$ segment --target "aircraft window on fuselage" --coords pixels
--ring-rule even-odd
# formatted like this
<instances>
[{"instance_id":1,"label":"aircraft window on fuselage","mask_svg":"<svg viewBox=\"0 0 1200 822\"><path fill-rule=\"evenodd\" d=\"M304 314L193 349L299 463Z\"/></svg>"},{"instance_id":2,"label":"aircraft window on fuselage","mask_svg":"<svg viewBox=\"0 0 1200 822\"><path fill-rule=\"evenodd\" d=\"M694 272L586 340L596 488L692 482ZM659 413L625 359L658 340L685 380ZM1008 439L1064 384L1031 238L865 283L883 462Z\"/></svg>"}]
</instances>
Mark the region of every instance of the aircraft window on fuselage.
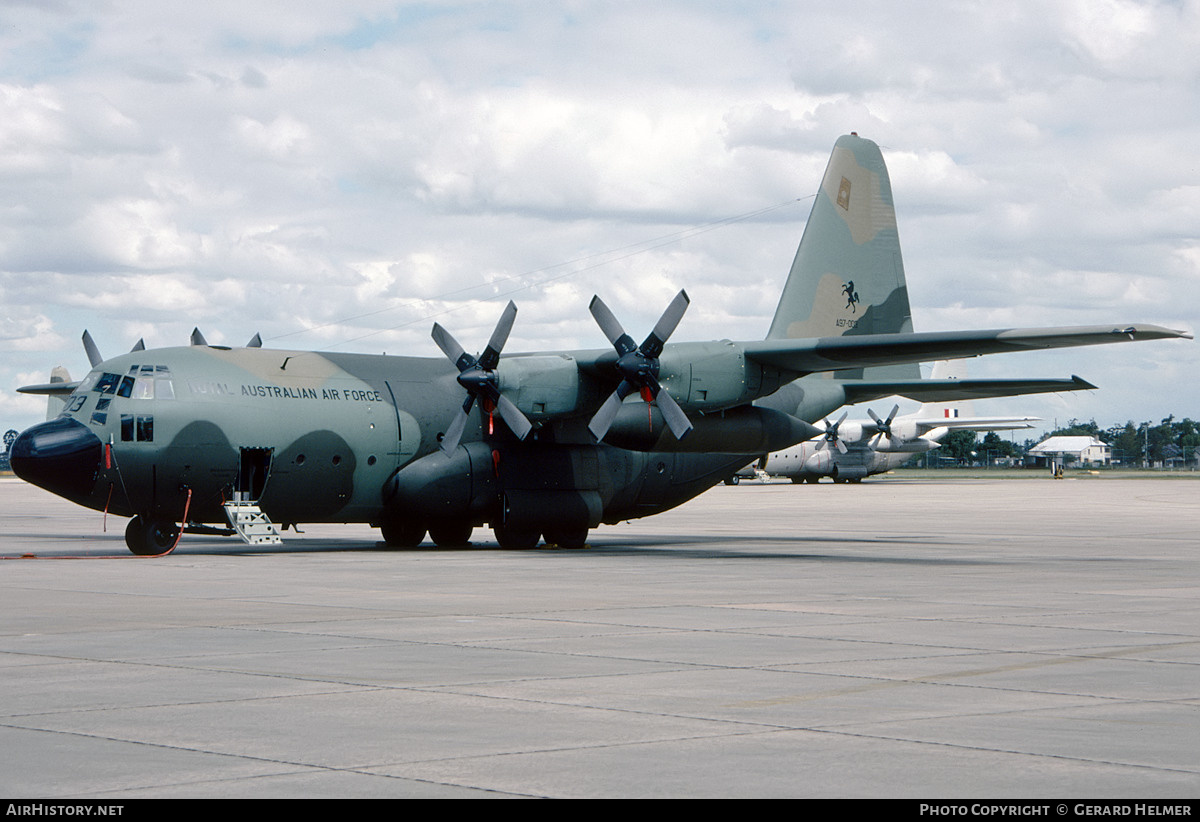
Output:
<instances>
[{"instance_id":1,"label":"aircraft window on fuselage","mask_svg":"<svg viewBox=\"0 0 1200 822\"><path fill-rule=\"evenodd\" d=\"M79 394L83 394L91 390L96 383L99 376L98 372L91 372L81 381L80 385L76 388L74 393Z\"/></svg>"},{"instance_id":2,"label":"aircraft window on fuselage","mask_svg":"<svg viewBox=\"0 0 1200 822\"><path fill-rule=\"evenodd\" d=\"M132 376L126 375L121 379L121 383L117 392L120 397L127 398L131 396L135 380Z\"/></svg>"},{"instance_id":3,"label":"aircraft window on fuselage","mask_svg":"<svg viewBox=\"0 0 1200 822\"><path fill-rule=\"evenodd\" d=\"M122 414L121 419L121 441L153 442L153 415L138 415Z\"/></svg>"},{"instance_id":4,"label":"aircraft window on fuselage","mask_svg":"<svg viewBox=\"0 0 1200 822\"><path fill-rule=\"evenodd\" d=\"M120 375L109 373L104 373L99 377L94 390L100 393L110 394L115 392L121 380Z\"/></svg>"},{"instance_id":5,"label":"aircraft window on fuselage","mask_svg":"<svg viewBox=\"0 0 1200 822\"><path fill-rule=\"evenodd\" d=\"M175 399L175 394L173 388L173 381L169 378L158 377L155 381L155 396L159 399Z\"/></svg>"},{"instance_id":6,"label":"aircraft window on fuselage","mask_svg":"<svg viewBox=\"0 0 1200 822\"><path fill-rule=\"evenodd\" d=\"M91 424L104 425L107 421L107 413L105 412L95 411L91 417Z\"/></svg>"},{"instance_id":7,"label":"aircraft window on fuselage","mask_svg":"<svg viewBox=\"0 0 1200 822\"><path fill-rule=\"evenodd\" d=\"M153 399L155 395L155 387L153 378L148 376L140 376L135 379L132 395L134 399Z\"/></svg>"}]
</instances>

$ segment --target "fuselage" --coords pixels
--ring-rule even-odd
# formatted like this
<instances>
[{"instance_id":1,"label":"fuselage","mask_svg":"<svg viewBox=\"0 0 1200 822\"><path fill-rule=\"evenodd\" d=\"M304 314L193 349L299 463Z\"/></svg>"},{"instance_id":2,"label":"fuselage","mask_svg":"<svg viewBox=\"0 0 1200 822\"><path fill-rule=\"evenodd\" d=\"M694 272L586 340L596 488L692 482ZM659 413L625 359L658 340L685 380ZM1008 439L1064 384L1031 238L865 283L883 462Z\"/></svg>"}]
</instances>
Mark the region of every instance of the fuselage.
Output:
<instances>
[{"instance_id":1,"label":"fuselage","mask_svg":"<svg viewBox=\"0 0 1200 822\"><path fill-rule=\"evenodd\" d=\"M527 522L531 528L560 524L578 529L653 514L686 501L727 476L749 457L726 454L642 452L596 443L586 435L586 417L546 424L521 443L484 410L474 415L461 444L448 455L439 450L440 439L464 397L453 370L443 359L194 346L129 353L103 362L82 381L58 418L28 429L14 445L12 465L20 476L87 507L150 520L182 521L186 504L193 523L222 523L222 505L237 494L254 501L276 523L412 521L424 528L435 522Z\"/></svg>"}]
</instances>

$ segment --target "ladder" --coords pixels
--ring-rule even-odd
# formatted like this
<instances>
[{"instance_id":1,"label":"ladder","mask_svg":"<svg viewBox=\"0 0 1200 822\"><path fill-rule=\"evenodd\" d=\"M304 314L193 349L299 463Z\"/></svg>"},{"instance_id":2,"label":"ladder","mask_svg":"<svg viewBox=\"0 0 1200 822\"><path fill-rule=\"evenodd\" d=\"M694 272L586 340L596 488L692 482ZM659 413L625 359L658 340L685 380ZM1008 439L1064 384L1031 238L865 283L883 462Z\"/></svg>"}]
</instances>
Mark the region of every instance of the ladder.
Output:
<instances>
[{"instance_id":1,"label":"ladder","mask_svg":"<svg viewBox=\"0 0 1200 822\"><path fill-rule=\"evenodd\" d=\"M236 498L223 504L226 517L232 527L246 544L253 545L282 544L279 529L259 508L257 502Z\"/></svg>"}]
</instances>

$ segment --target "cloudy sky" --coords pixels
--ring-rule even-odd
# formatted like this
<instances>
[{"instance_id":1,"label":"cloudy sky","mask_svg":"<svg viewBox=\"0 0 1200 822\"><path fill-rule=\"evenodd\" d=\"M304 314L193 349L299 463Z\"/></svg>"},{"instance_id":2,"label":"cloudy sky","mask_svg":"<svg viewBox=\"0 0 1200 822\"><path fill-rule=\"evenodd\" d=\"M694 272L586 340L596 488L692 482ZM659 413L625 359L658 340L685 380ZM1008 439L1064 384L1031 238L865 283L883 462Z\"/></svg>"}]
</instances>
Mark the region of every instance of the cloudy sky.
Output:
<instances>
[{"instance_id":1,"label":"cloudy sky","mask_svg":"<svg viewBox=\"0 0 1200 822\"><path fill-rule=\"evenodd\" d=\"M520 308L509 351L604 346L586 304L598 292L639 339L680 287L693 301L675 340L763 336L834 140L852 130L879 143L890 168L916 330L1149 322L1196 332L1200 315L1200 2L1069 0L1025 2L506 2L63 0L6 0L0 7L0 428L24 428L44 416L44 401L14 393L61 363L77 378L89 369L79 338L86 327L110 357L143 338L149 347L182 344L197 325L210 342L241 345L258 331L269 346L441 356L428 334L435 318L471 349L482 347L506 300ZM1200 415L1200 342L1169 341L972 359L971 376L1085 377L1100 392L985 402L978 411L1113 423Z\"/></svg>"}]
</instances>

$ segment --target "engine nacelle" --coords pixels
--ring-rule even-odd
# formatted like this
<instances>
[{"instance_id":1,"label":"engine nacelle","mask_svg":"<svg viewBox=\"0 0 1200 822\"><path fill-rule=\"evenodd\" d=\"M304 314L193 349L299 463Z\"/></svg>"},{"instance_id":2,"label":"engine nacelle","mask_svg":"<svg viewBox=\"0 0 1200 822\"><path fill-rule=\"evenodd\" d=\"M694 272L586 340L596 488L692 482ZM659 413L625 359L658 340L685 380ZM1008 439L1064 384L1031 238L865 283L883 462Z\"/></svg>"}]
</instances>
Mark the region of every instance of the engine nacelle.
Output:
<instances>
[{"instance_id":1,"label":"engine nacelle","mask_svg":"<svg viewBox=\"0 0 1200 822\"><path fill-rule=\"evenodd\" d=\"M816 452L806 460L803 466L803 473L818 476L828 476L832 475L836 467L832 452L828 449Z\"/></svg>"},{"instance_id":2,"label":"engine nacelle","mask_svg":"<svg viewBox=\"0 0 1200 822\"><path fill-rule=\"evenodd\" d=\"M575 359L565 354L505 357L496 370L499 390L529 418L534 419L571 415L577 411L590 399L581 378Z\"/></svg>"},{"instance_id":3,"label":"engine nacelle","mask_svg":"<svg viewBox=\"0 0 1200 822\"><path fill-rule=\"evenodd\" d=\"M660 362L659 382L685 411L712 411L741 405L776 391L783 381L780 372L765 369L752 361L747 361L743 350L728 340L713 342L675 343L663 351Z\"/></svg>"},{"instance_id":4,"label":"engine nacelle","mask_svg":"<svg viewBox=\"0 0 1200 822\"><path fill-rule=\"evenodd\" d=\"M692 414L693 429L683 440L679 440L670 432L658 407L639 401L630 401L623 405L604 439L607 444L630 450L648 452L754 454L782 450L819 434L819 429L804 421L778 411L747 405L705 415Z\"/></svg>"},{"instance_id":5,"label":"engine nacelle","mask_svg":"<svg viewBox=\"0 0 1200 822\"><path fill-rule=\"evenodd\" d=\"M939 443L923 438L908 440L901 440L894 437L890 438L884 437L875 444L875 450L887 453L907 453L916 454L928 452L939 447Z\"/></svg>"}]
</instances>

